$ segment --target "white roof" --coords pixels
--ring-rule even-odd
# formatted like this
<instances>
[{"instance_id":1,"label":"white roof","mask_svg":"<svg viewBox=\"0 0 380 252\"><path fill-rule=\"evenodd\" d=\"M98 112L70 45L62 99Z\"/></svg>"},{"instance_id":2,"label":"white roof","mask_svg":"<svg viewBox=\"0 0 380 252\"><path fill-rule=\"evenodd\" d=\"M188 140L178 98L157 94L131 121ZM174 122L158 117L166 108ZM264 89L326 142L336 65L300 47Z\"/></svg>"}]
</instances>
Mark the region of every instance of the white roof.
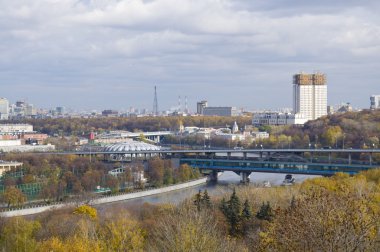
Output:
<instances>
[{"instance_id":1,"label":"white roof","mask_svg":"<svg viewBox=\"0 0 380 252\"><path fill-rule=\"evenodd\" d=\"M161 147L150 144L142 142L134 141L127 141L129 142L119 143L107 145L104 147L104 151L109 152L118 152L137 151L156 150L160 150L160 148Z\"/></svg>"}]
</instances>

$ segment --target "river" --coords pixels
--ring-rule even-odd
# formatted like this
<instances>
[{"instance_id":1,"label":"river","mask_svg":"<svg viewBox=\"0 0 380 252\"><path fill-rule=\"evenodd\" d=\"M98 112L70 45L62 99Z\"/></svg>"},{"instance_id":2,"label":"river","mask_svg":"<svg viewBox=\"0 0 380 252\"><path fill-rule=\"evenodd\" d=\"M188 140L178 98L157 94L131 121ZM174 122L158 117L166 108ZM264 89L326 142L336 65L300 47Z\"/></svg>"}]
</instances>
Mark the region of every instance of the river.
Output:
<instances>
[{"instance_id":1,"label":"river","mask_svg":"<svg viewBox=\"0 0 380 252\"><path fill-rule=\"evenodd\" d=\"M200 190L207 190L211 196L214 195L219 194L224 191L231 187L231 185L238 185L240 182L240 177L233 172L226 171L218 178L218 182L215 184L204 184L190 188L170 192L141 198L105 204L100 205L96 206L99 212L103 212L111 208L123 208L127 209L131 207L135 208L145 203L156 204L170 203L171 204L177 204L188 198L193 196ZM269 181L272 186L276 186L281 185L284 178L285 174L257 173L252 173L250 177L250 183L255 184L263 184L264 181ZM292 175L295 179L296 183L301 182L308 178L319 177L314 175Z\"/></svg>"}]
</instances>

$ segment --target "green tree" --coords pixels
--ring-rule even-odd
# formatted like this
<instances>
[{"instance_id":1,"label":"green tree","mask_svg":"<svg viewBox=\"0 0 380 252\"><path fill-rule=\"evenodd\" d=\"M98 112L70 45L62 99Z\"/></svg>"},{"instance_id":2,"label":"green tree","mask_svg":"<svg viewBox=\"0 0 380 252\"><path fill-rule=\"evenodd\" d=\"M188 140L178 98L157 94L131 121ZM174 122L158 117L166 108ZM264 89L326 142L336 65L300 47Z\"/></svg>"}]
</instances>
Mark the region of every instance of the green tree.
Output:
<instances>
[{"instance_id":1,"label":"green tree","mask_svg":"<svg viewBox=\"0 0 380 252\"><path fill-rule=\"evenodd\" d=\"M246 220L250 220L252 217L252 213L251 208L249 204L248 200L245 200L243 207L242 214L243 219Z\"/></svg>"},{"instance_id":2,"label":"green tree","mask_svg":"<svg viewBox=\"0 0 380 252\"><path fill-rule=\"evenodd\" d=\"M227 203L223 198L221 204L221 209L226 218L228 223L229 223L229 233L234 236L238 236L240 234L241 230L241 212L242 214L241 207L241 203L239 198L236 194L236 192L235 187L231 196L230 195L230 199Z\"/></svg>"},{"instance_id":3,"label":"green tree","mask_svg":"<svg viewBox=\"0 0 380 252\"><path fill-rule=\"evenodd\" d=\"M210 207L211 209L211 200L209 194L208 196L207 188L204 192L202 199L202 205L206 207L205 208L209 209Z\"/></svg>"},{"instance_id":4,"label":"green tree","mask_svg":"<svg viewBox=\"0 0 380 252\"><path fill-rule=\"evenodd\" d=\"M269 200L265 205L264 201L263 203L256 215L257 218L261 220L265 220L270 221L273 219L274 215L272 208L270 205Z\"/></svg>"},{"instance_id":5,"label":"green tree","mask_svg":"<svg viewBox=\"0 0 380 252\"><path fill-rule=\"evenodd\" d=\"M193 201L195 206L196 206L198 211L201 211L202 199L201 190L199 190L199 191L195 196L194 201Z\"/></svg>"}]
</instances>

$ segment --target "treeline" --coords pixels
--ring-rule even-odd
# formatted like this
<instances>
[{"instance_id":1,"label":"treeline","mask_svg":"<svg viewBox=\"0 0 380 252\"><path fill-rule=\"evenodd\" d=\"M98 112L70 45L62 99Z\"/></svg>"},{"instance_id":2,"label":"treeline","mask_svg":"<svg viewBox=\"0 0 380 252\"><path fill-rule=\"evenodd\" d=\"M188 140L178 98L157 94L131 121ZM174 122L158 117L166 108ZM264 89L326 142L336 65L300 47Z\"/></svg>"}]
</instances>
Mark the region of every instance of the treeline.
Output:
<instances>
[{"instance_id":1,"label":"treeline","mask_svg":"<svg viewBox=\"0 0 380 252\"><path fill-rule=\"evenodd\" d=\"M232 191L220 196L210 196L206 191L200 192L178 206L168 205L152 205L146 204L133 207L126 211L117 206L100 212L89 206L50 212L37 216L32 221L19 218L0 219L0 246L5 251L218 251L378 251L380 238L380 170L376 169L351 177L344 174L338 174L330 178L319 178L308 180L301 184L293 187L258 188L251 186L238 187Z\"/></svg>"},{"instance_id":2,"label":"treeline","mask_svg":"<svg viewBox=\"0 0 380 252\"><path fill-rule=\"evenodd\" d=\"M335 114L328 116L306 123L303 128L291 127L284 130L284 134L292 137L292 141L296 144L298 143L307 146L308 144L320 146L328 146L340 148L379 148L380 126L380 110L365 110L358 112L349 112L342 114Z\"/></svg>"},{"instance_id":3,"label":"treeline","mask_svg":"<svg viewBox=\"0 0 380 252\"><path fill-rule=\"evenodd\" d=\"M94 158L91 160L87 157L81 157L73 155L46 155L20 154L7 154L2 158L5 160L23 162L23 176L15 176L14 170L5 175L0 184L4 187L4 193L0 196L0 200L10 206L20 205L26 201L26 195L30 198L41 199L48 201L61 201L70 196L75 195L81 198L86 197L93 193L98 186L111 189L112 192L127 191L137 188L142 188L146 185L136 177L136 173L140 173L144 171L150 186L157 186L168 185L185 181L192 179L199 178L201 175L199 171L193 169L187 165L183 165L179 168L175 168L170 160L162 160L158 158L154 158L149 161L146 169L141 161L126 164L120 163L106 163ZM121 167L125 167L125 172L115 176L108 174L108 171Z\"/></svg>"},{"instance_id":4,"label":"treeline","mask_svg":"<svg viewBox=\"0 0 380 252\"><path fill-rule=\"evenodd\" d=\"M28 123L33 125L36 131L52 135L58 134L59 135L72 136L70 135L79 136L93 132L99 132L111 130L144 131L178 130L181 124L185 126L210 127L226 127L226 125L232 126L236 120L241 127L245 125L251 125L252 121L252 117L231 117L209 116L188 116L186 117L135 117L137 118L116 117L108 118L104 117L96 118L69 118L47 119L29 119L21 121L9 121L12 123Z\"/></svg>"}]
</instances>

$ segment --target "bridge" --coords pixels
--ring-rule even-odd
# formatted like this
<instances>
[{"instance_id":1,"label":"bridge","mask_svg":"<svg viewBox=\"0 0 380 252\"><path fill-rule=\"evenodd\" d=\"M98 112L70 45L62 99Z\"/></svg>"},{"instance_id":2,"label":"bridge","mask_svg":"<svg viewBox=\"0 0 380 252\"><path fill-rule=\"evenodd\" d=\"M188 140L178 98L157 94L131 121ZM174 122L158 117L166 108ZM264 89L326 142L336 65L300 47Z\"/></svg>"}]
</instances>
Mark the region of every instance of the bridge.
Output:
<instances>
[{"instance_id":1,"label":"bridge","mask_svg":"<svg viewBox=\"0 0 380 252\"><path fill-rule=\"evenodd\" d=\"M242 182L247 182L250 174L256 172L303 174L330 176L338 172L347 173L351 175L374 168L380 167L380 163L374 162L373 155L380 154L380 149L246 149L242 150L228 149L166 150L154 150L118 152L107 152L103 151L91 152L69 152L49 153L51 154L66 155L71 154L83 156L97 156L102 155L105 160L110 160L110 156L121 158L113 161L131 161L135 159L146 160L154 156L158 156L172 159L179 164L187 164L210 174L211 180L217 180L217 172L228 171L232 171L240 175Z\"/></svg>"},{"instance_id":2,"label":"bridge","mask_svg":"<svg viewBox=\"0 0 380 252\"><path fill-rule=\"evenodd\" d=\"M101 140L120 139L125 139L129 138L134 139L138 139L142 136L143 136L147 139L153 142L158 143L160 142L162 137L170 135L174 135L174 132L170 131L166 131L146 132L138 132L118 131L112 131L98 135L97 140Z\"/></svg>"}]
</instances>

